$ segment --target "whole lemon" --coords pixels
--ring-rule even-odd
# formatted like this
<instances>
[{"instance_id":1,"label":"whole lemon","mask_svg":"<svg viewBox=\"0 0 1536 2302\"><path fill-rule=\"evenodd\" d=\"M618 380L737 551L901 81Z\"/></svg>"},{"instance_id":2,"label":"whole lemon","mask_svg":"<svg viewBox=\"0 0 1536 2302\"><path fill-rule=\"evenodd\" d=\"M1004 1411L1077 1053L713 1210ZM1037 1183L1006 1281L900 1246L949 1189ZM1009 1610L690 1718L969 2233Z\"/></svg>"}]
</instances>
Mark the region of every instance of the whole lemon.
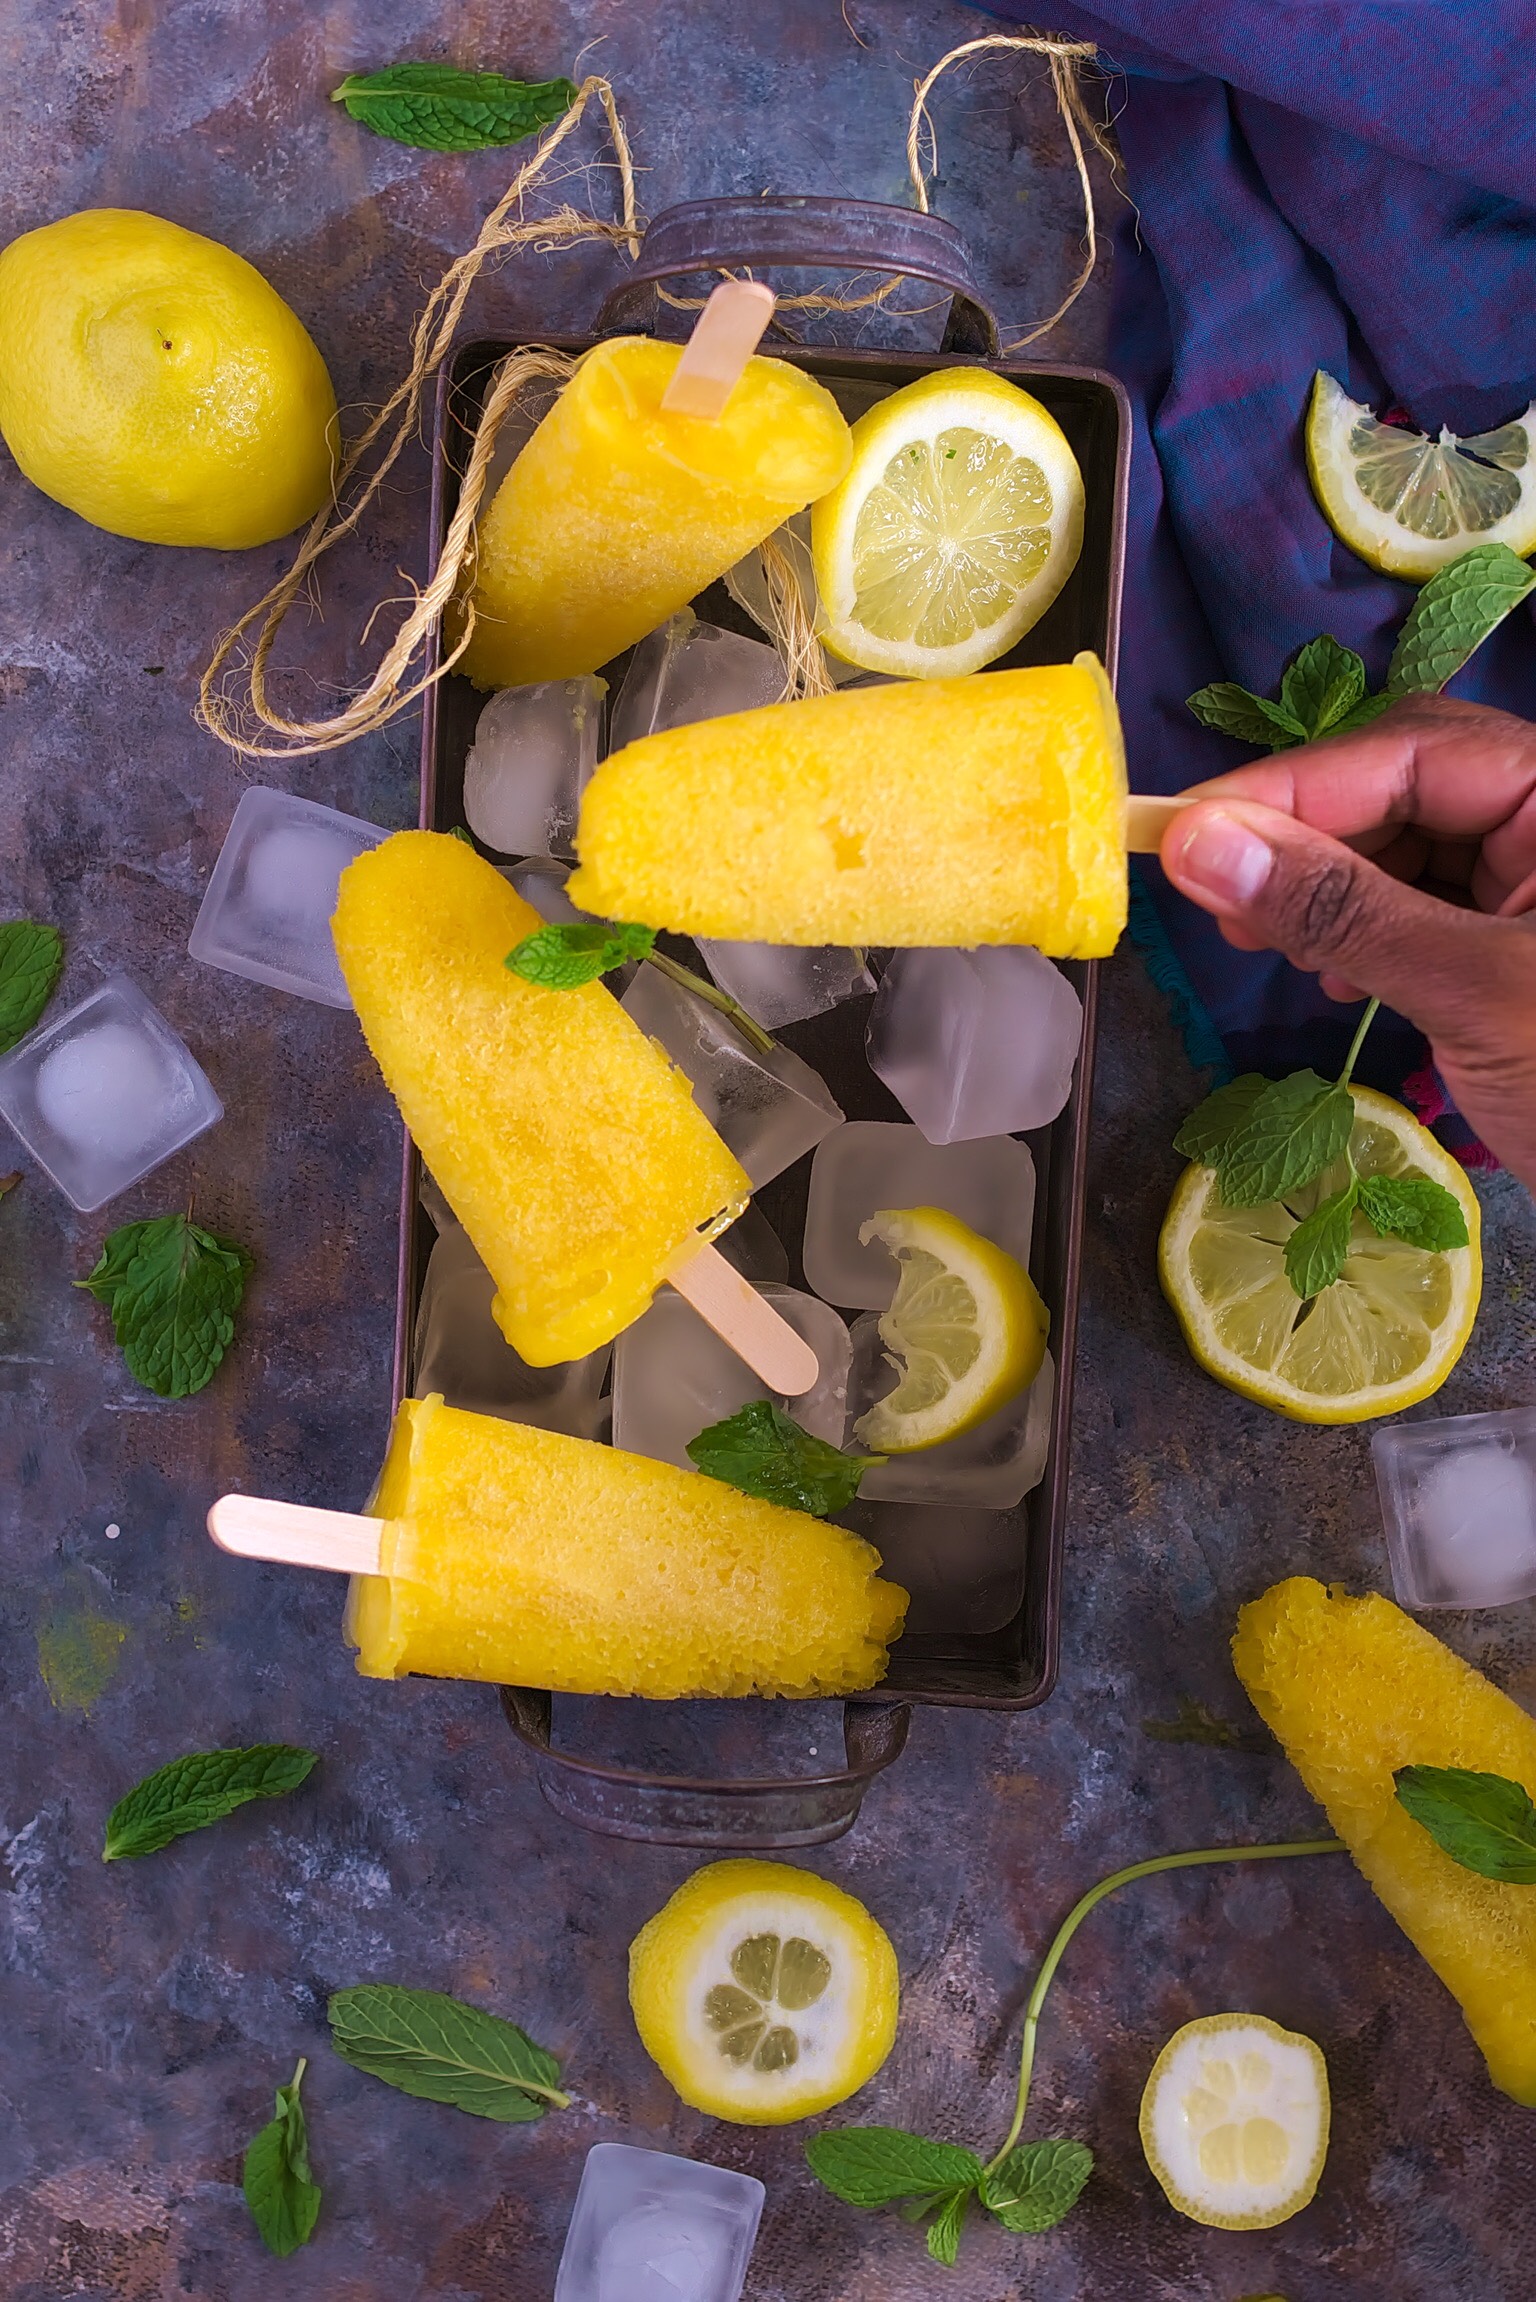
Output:
<instances>
[{"instance_id":1,"label":"whole lemon","mask_svg":"<svg viewBox=\"0 0 1536 2302\"><path fill-rule=\"evenodd\" d=\"M254 267L219 243L150 213L98 207L21 235L0 254L0 431L22 471L43 491L101 529L141 541L238 549L280 538L313 516L331 490L337 402L325 364L301 322Z\"/></svg>"}]
</instances>

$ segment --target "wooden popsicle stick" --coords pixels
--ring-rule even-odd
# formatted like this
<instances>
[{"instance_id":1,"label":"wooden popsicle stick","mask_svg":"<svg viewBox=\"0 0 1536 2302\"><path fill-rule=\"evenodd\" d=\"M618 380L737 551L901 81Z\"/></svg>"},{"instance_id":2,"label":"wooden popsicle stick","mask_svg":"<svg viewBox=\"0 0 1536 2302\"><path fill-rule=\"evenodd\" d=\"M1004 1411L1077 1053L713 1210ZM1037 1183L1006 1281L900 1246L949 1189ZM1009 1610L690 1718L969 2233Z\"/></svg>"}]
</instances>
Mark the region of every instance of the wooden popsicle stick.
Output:
<instances>
[{"instance_id":1,"label":"wooden popsicle stick","mask_svg":"<svg viewBox=\"0 0 1536 2302\"><path fill-rule=\"evenodd\" d=\"M668 1274L670 1284L729 1347L758 1375L771 1393L794 1398L813 1388L821 1372L816 1352L713 1245L705 1245L680 1268Z\"/></svg>"},{"instance_id":2,"label":"wooden popsicle stick","mask_svg":"<svg viewBox=\"0 0 1536 2302\"><path fill-rule=\"evenodd\" d=\"M1203 795L1199 790L1166 797L1132 795L1128 798L1126 818L1126 843L1128 854L1154 854L1158 852L1163 834L1174 817Z\"/></svg>"},{"instance_id":3,"label":"wooden popsicle stick","mask_svg":"<svg viewBox=\"0 0 1536 2302\"><path fill-rule=\"evenodd\" d=\"M661 401L662 412L712 420L719 418L772 317L776 298L762 282L729 279L716 287L703 308Z\"/></svg>"},{"instance_id":4,"label":"wooden popsicle stick","mask_svg":"<svg viewBox=\"0 0 1536 2302\"><path fill-rule=\"evenodd\" d=\"M292 1504L241 1494L226 1494L209 1507L206 1523L210 1536L222 1549L237 1555L343 1573L380 1574L381 1546L386 1521L378 1518Z\"/></svg>"}]
</instances>

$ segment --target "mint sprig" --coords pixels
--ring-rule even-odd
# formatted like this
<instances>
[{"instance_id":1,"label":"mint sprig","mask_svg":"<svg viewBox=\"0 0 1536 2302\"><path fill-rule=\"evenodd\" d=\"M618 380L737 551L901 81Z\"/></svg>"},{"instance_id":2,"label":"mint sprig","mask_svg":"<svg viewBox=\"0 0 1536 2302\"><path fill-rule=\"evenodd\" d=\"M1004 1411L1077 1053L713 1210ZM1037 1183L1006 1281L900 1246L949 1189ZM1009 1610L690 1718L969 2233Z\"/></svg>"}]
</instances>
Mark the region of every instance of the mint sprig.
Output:
<instances>
[{"instance_id":1,"label":"mint sprig","mask_svg":"<svg viewBox=\"0 0 1536 2302\"><path fill-rule=\"evenodd\" d=\"M179 1213L128 1224L110 1234L90 1275L75 1284L94 1294L111 1312L115 1337L135 1378L159 1396L176 1400L197 1393L211 1381L230 1344L252 1259L242 1246L209 1232Z\"/></svg>"},{"instance_id":2,"label":"mint sprig","mask_svg":"<svg viewBox=\"0 0 1536 2302\"><path fill-rule=\"evenodd\" d=\"M1485 1878L1506 1883L1536 1884L1536 1805L1523 1785L1495 1774L1425 1765L1410 1765L1394 1772L1396 1799L1457 1865Z\"/></svg>"},{"instance_id":3,"label":"mint sprig","mask_svg":"<svg viewBox=\"0 0 1536 2302\"><path fill-rule=\"evenodd\" d=\"M243 2191L257 2228L271 2253L284 2259L311 2238L323 2195L313 2180L309 2164L307 2125L298 2094L308 2061L300 2057L292 2081L276 2091L276 2115L250 2142L243 2160Z\"/></svg>"},{"instance_id":4,"label":"mint sprig","mask_svg":"<svg viewBox=\"0 0 1536 2302\"><path fill-rule=\"evenodd\" d=\"M523 939L506 958L506 967L523 979L544 989L567 990L589 983L633 960L649 956L657 931L631 922L550 922Z\"/></svg>"},{"instance_id":5,"label":"mint sprig","mask_svg":"<svg viewBox=\"0 0 1536 2302\"><path fill-rule=\"evenodd\" d=\"M103 1861L142 1857L157 1851L177 1837L216 1823L250 1800L282 1796L300 1786L317 1763L317 1753L303 1747L277 1744L187 1753L151 1773L115 1804L105 1825Z\"/></svg>"},{"instance_id":6,"label":"mint sprig","mask_svg":"<svg viewBox=\"0 0 1536 2302\"><path fill-rule=\"evenodd\" d=\"M568 111L578 92L569 78L530 83L491 72L478 72L434 62L401 62L369 74L350 74L332 92L332 101L342 103L350 116L377 135L416 148L462 152L502 146L524 139Z\"/></svg>"},{"instance_id":7,"label":"mint sprig","mask_svg":"<svg viewBox=\"0 0 1536 2302\"><path fill-rule=\"evenodd\" d=\"M64 948L61 936L54 927L23 918L0 924L0 1053L10 1050L38 1021L54 988L63 964Z\"/></svg>"},{"instance_id":8,"label":"mint sprig","mask_svg":"<svg viewBox=\"0 0 1536 2302\"><path fill-rule=\"evenodd\" d=\"M747 1403L736 1413L706 1428L687 1444L686 1453L700 1471L747 1494L821 1518L845 1509L856 1498L864 1473L887 1460L886 1456L849 1454L805 1430L792 1416L765 1397Z\"/></svg>"}]
</instances>

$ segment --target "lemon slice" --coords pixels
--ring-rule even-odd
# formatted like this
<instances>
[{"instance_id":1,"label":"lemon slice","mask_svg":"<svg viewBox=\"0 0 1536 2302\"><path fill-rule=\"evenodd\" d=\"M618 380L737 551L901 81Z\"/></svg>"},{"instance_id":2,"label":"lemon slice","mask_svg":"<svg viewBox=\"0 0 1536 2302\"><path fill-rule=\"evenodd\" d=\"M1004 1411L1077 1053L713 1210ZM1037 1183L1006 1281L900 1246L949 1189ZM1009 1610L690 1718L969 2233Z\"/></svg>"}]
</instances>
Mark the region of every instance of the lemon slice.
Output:
<instances>
[{"instance_id":1,"label":"lemon slice","mask_svg":"<svg viewBox=\"0 0 1536 2302\"><path fill-rule=\"evenodd\" d=\"M1329 374L1317 372L1306 428L1308 467L1318 503L1340 539L1378 571L1423 581L1476 544L1502 542L1524 557L1536 552L1536 401L1518 418L1490 432L1463 439L1443 428L1437 441L1420 432L1380 422L1364 404L1353 401Z\"/></svg>"},{"instance_id":2,"label":"lemon slice","mask_svg":"<svg viewBox=\"0 0 1536 2302\"><path fill-rule=\"evenodd\" d=\"M1294 1419L1318 1423L1354 1422L1401 1411L1435 1392L1455 1365L1470 1335L1481 1293L1480 1209L1464 1170L1402 1105L1375 1091L1351 1085L1357 1113L1349 1149L1359 1175L1426 1176L1453 1193L1465 1213L1469 1246L1433 1253L1376 1233L1357 1212L1351 1246L1338 1281L1305 1303L1294 1293L1284 1267L1284 1243L1297 1223L1347 1180L1343 1161L1285 1201L1244 1209L1222 1204L1213 1168L1192 1164L1174 1190L1159 1241L1159 1276L1193 1357L1219 1382Z\"/></svg>"},{"instance_id":3,"label":"lemon slice","mask_svg":"<svg viewBox=\"0 0 1536 2302\"><path fill-rule=\"evenodd\" d=\"M878 1212L860 1227L860 1242L881 1241L902 1266L894 1301L879 1321L879 1333L899 1371L898 1386L854 1423L855 1434L872 1452L905 1453L932 1447L974 1428L1035 1380L1044 1359L1050 1316L1024 1268L1011 1255L942 1209L922 1207Z\"/></svg>"},{"instance_id":4,"label":"lemon slice","mask_svg":"<svg viewBox=\"0 0 1536 2302\"><path fill-rule=\"evenodd\" d=\"M894 2038L899 1994L895 1955L887 1935L861 1903L828 1881L783 1863L728 1859L697 1871L639 1933L630 1952L630 2001L641 2042L685 2103L719 2119L742 2124L782 2124L826 2110L860 2089L884 2062Z\"/></svg>"},{"instance_id":5,"label":"lemon slice","mask_svg":"<svg viewBox=\"0 0 1536 2302\"><path fill-rule=\"evenodd\" d=\"M1254 2014L1226 2014L1193 2020L1178 2030L1161 2051L1146 2084L1140 2110L1140 2135L1149 2166L1175 2208L1196 2223L1226 2229L1266 2229L1287 2220L1311 2200L1323 2167L1329 2135L1329 2090L1325 2060L1313 2041Z\"/></svg>"},{"instance_id":6,"label":"lemon slice","mask_svg":"<svg viewBox=\"0 0 1536 2302\"><path fill-rule=\"evenodd\" d=\"M983 369L941 370L883 400L853 425L854 461L844 481L813 507L811 535L823 641L834 654L867 670L916 679L973 673L1008 651L1054 601L1079 557L1083 525L1083 485L1075 456L1055 420L1030 394Z\"/></svg>"}]
</instances>

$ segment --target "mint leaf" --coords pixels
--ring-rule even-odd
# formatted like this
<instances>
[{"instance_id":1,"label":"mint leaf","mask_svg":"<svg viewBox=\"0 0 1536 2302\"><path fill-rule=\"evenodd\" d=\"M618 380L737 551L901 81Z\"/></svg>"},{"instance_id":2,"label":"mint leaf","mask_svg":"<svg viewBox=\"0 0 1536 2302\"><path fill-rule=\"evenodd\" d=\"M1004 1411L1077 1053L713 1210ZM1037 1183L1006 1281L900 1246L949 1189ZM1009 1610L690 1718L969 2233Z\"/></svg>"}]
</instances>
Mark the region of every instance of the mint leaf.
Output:
<instances>
[{"instance_id":1,"label":"mint leaf","mask_svg":"<svg viewBox=\"0 0 1536 2302\"><path fill-rule=\"evenodd\" d=\"M1362 1179L1358 1202L1378 1234L1395 1236L1424 1251L1444 1251L1465 1246L1470 1242L1464 1210L1450 1190L1428 1178L1379 1176Z\"/></svg>"},{"instance_id":2,"label":"mint leaf","mask_svg":"<svg viewBox=\"0 0 1536 2302\"><path fill-rule=\"evenodd\" d=\"M1346 1150L1353 1126L1354 1104L1346 1088L1323 1081L1312 1070L1303 1070L1268 1085L1217 1156L1221 1196L1228 1206L1253 1206L1272 1201L1316 1178Z\"/></svg>"},{"instance_id":3,"label":"mint leaf","mask_svg":"<svg viewBox=\"0 0 1536 2302\"><path fill-rule=\"evenodd\" d=\"M1056 2226L1074 2206L1093 2168L1093 2154L1085 2145L1071 2140L1047 2139L1018 2145L996 2170L985 2175L980 2186L981 2201L1011 2232L1037 2234Z\"/></svg>"},{"instance_id":4,"label":"mint leaf","mask_svg":"<svg viewBox=\"0 0 1536 2302\"><path fill-rule=\"evenodd\" d=\"M257 2133L246 2150L243 2163L244 2196L263 2239L274 2256L287 2257L308 2241L313 2231L321 2202L321 2191L311 2178L306 2123L298 2092L308 2063L300 2058L292 2082L276 2091L276 2116Z\"/></svg>"},{"instance_id":5,"label":"mint leaf","mask_svg":"<svg viewBox=\"0 0 1536 2302\"><path fill-rule=\"evenodd\" d=\"M517 142L562 116L576 99L577 88L566 78L531 84L490 72L475 72L437 63L403 62L370 74L350 74L332 93L332 100L343 104L349 115L374 133L409 146L444 151L472 151Z\"/></svg>"},{"instance_id":6,"label":"mint leaf","mask_svg":"<svg viewBox=\"0 0 1536 2302\"><path fill-rule=\"evenodd\" d=\"M157 1227L175 1218L157 1218L124 1224L108 1236L95 1266L86 1278L73 1282L76 1287L89 1291L111 1310L131 1264L148 1235L157 1235Z\"/></svg>"},{"instance_id":7,"label":"mint leaf","mask_svg":"<svg viewBox=\"0 0 1536 2302\"><path fill-rule=\"evenodd\" d=\"M982 2163L972 2151L952 2144L931 2141L901 2129L876 2126L827 2130L808 2139L804 2156L817 2179L837 2197L856 2207L875 2208L906 2199L932 2200L956 2188L973 2189L982 2177Z\"/></svg>"},{"instance_id":8,"label":"mint leaf","mask_svg":"<svg viewBox=\"0 0 1536 2302\"><path fill-rule=\"evenodd\" d=\"M1412 692L1438 692L1508 614L1536 589L1536 570L1503 543L1485 543L1472 548L1438 571L1421 589L1401 629L1388 670L1387 687L1391 696Z\"/></svg>"},{"instance_id":9,"label":"mint leaf","mask_svg":"<svg viewBox=\"0 0 1536 2302\"><path fill-rule=\"evenodd\" d=\"M930 2257L943 2266L952 2268L956 2262L963 2225L974 2190L971 2185L953 2191L942 2205L927 2231L927 2249Z\"/></svg>"},{"instance_id":10,"label":"mint leaf","mask_svg":"<svg viewBox=\"0 0 1536 2302\"><path fill-rule=\"evenodd\" d=\"M570 2097L559 2091L560 2063L515 2025L442 1993L379 1983L345 1989L332 1995L328 2008L334 2049L343 2060L412 2096L448 2104L479 2116L507 2123L535 2122L551 2108L568 2108Z\"/></svg>"},{"instance_id":11,"label":"mint leaf","mask_svg":"<svg viewBox=\"0 0 1536 2302\"><path fill-rule=\"evenodd\" d=\"M1174 1139L1174 1149L1190 1160L1215 1166L1232 1134L1249 1116L1270 1082L1261 1074L1245 1074L1214 1091L1186 1118Z\"/></svg>"},{"instance_id":12,"label":"mint leaf","mask_svg":"<svg viewBox=\"0 0 1536 2302\"><path fill-rule=\"evenodd\" d=\"M1165 1743L1194 1745L1272 1756L1280 1747L1266 1728L1244 1729L1218 1715L1205 1704L1187 1695L1180 1695L1177 1702L1177 1717L1171 1721L1142 1719L1141 1731L1146 1738Z\"/></svg>"},{"instance_id":13,"label":"mint leaf","mask_svg":"<svg viewBox=\"0 0 1536 2302\"><path fill-rule=\"evenodd\" d=\"M527 937L509 954L505 965L520 977L544 988L562 990L588 983L633 959L646 958L654 943L656 930L631 923L567 922L547 924Z\"/></svg>"},{"instance_id":14,"label":"mint leaf","mask_svg":"<svg viewBox=\"0 0 1536 2302\"><path fill-rule=\"evenodd\" d=\"M234 1335L234 1316L241 1303L251 1260L244 1249L201 1228L179 1213L128 1225L109 1235L97 1264L83 1285L110 1307L116 1339L133 1376L160 1397L182 1398L200 1391L213 1377Z\"/></svg>"},{"instance_id":15,"label":"mint leaf","mask_svg":"<svg viewBox=\"0 0 1536 2302\"><path fill-rule=\"evenodd\" d=\"M145 1856L162 1848L174 1838L216 1822L251 1800L281 1796L300 1786L317 1762L317 1753L302 1747L277 1744L189 1753L159 1768L128 1792L112 1809L105 1828L103 1859L107 1861Z\"/></svg>"},{"instance_id":16,"label":"mint leaf","mask_svg":"<svg viewBox=\"0 0 1536 2302\"><path fill-rule=\"evenodd\" d=\"M759 1398L699 1433L687 1446L686 1453L700 1471L747 1494L819 1517L831 1516L855 1500L864 1472L888 1459L884 1456L848 1454L804 1430L792 1417L767 1398Z\"/></svg>"},{"instance_id":17,"label":"mint leaf","mask_svg":"<svg viewBox=\"0 0 1536 2302\"><path fill-rule=\"evenodd\" d=\"M1330 726L1327 733L1338 734L1352 732L1373 722L1396 700L1392 694L1384 693L1365 695L1347 712Z\"/></svg>"},{"instance_id":18,"label":"mint leaf","mask_svg":"<svg viewBox=\"0 0 1536 2302\"><path fill-rule=\"evenodd\" d=\"M8 1050L36 1024L55 986L63 963L63 942L56 928L22 918L0 924L0 1054Z\"/></svg>"},{"instance_id":19,"label":"mint leaf","mask_svg":"<svg viewBox=\"0 0 1536 2302\"><path fill-rule=\"evenodd\" d=\"M1289 748L1307 741L1307 730L1299 720L1281 705L1265 699L1232 682L1217 682L1206 686L1186 699L1187 707L1204 725L1270 751Z\"/></svg>"},{"instance_id":20,"label":"mint leaf","mask_svg":"<svg viewBox=\"0 0 1536 2302\"><path fill-rule=\"evenodd\" d=\"M1358 1187L1353 1178L1342 1190L1325 1200L1293 1230L1286 1241L1284 1257L1287 1276L1297 1296L1307 1301L1337 1281L1350 1248L1353 1215Z\"/></svg>"},{"instance_id":21,"label":"mint leaf","mask_svg":"<svg viewBox=\"0 0 1536 2302\"><path fill-rule=\"evenodd\" d=\"M1283 710L1303 726L1310 741L1336 728L1365 695L1366 675L1362 658L1325 633L1306 644L1283 674L1280 699Z\"/></svg>"},{"instance_id":22,"label":"mint leaf","mask_svg":"<svg viewBox=\"0 0 1536 2302\"><path fill-rule=\"evenodd\" d=\"M1419 1765L1394 1771L1397 1800L1455 1863L1483 1878L1509 1883L1536 1884L1536 1805L1522 1785L1497 1775L1461 1769Z\"/></svg>"}]
</instances>

